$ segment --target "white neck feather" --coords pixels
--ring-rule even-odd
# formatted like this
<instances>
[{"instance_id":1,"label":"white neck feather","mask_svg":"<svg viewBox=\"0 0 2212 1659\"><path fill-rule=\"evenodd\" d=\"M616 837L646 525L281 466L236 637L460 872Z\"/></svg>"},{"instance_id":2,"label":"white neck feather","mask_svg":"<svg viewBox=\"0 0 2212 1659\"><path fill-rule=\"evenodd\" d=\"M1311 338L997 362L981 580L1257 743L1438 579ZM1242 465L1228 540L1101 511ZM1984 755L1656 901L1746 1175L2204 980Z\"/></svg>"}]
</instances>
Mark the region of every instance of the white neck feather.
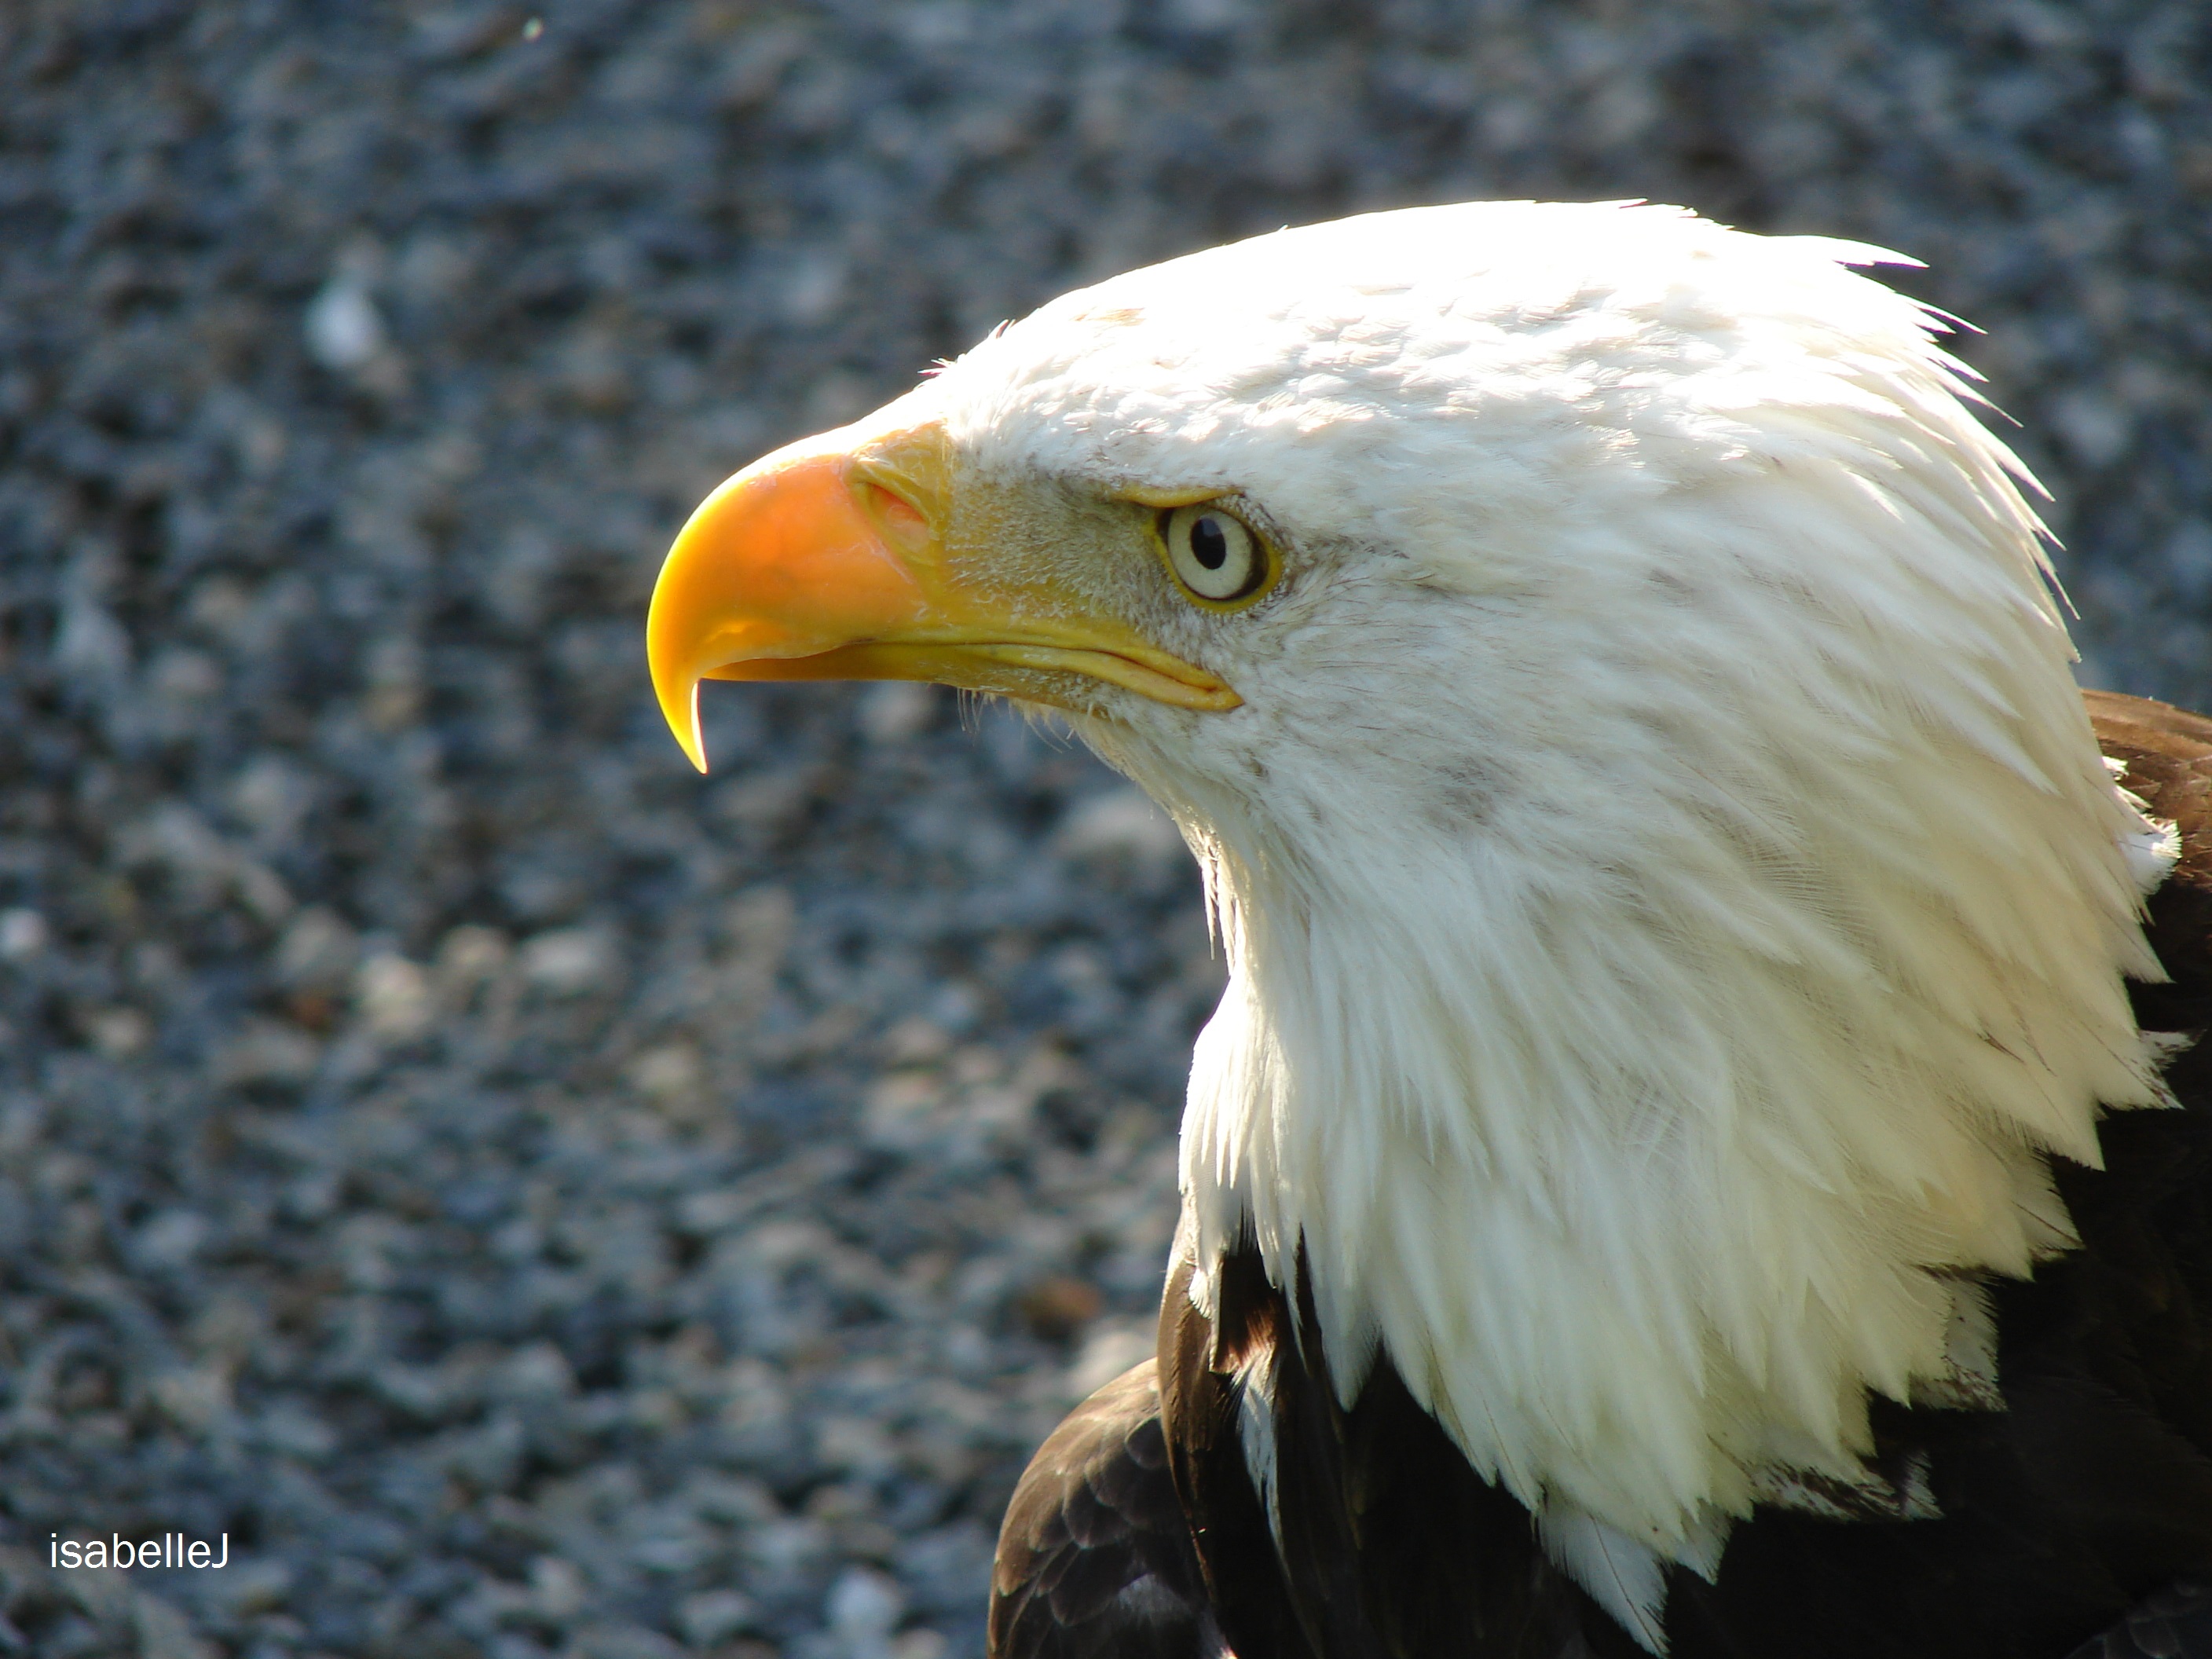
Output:
<instances>
[{"instance_id":1,"label":"white neck feather","mask_svg":"<svg viewBox=\"0 0 2212 1659\"><path fill-rule=\"evenodd\" d=\"M1203 863L1231 972L1223 1003L1198 1043L1182 1137L1182 1182L1203 1267L1249 1226L1279 1283L1304 1243L1323 1337L1349 1404L1377 1344L1480 1471L1560 1523L1583 1516L1668 1559L1710 1560L1729 1519L1798 1477L1863 1482L1868 1394L1986 1393L1992 1357L1973 1274L2023 1274L2072 1237L2045 1159L2097 1163L2097 1111L2161 1103L2154 1062L2131 1020L2121 975L2160 976L2138 929L2135 861L2160 873L2172 849L2112 786L2066 671L2063 632L2024 580L2005 605L1945 593L1966 562L1937 556L1958 528L1893 492L1873 531L1929 538L1926 557L1851 561L1849 544L1878 515L1844 499L1826 519L1760 526L1757 495L1687 503L1672 522L1688 538L1728 525L1734 557L1793 586L1798 631L1763 657L1753 617L1684 606L1572 680L1534 678L1499 726L1458 704L1460 767L1418 761L1431 732L1323 749L1271 740L1265 782L1241 794L1109 731L1090 735L1176 811ZM1866 624L1869 606L1912 604L1926 637L1902 641ZM1982 515L1984 537L2033 577L2026 529ZM1869 570L1912 572L1917 593L1881 593ZM1712 561L1686 543L1663 550L1677 571Z\"/></svg>"}]
</instances>

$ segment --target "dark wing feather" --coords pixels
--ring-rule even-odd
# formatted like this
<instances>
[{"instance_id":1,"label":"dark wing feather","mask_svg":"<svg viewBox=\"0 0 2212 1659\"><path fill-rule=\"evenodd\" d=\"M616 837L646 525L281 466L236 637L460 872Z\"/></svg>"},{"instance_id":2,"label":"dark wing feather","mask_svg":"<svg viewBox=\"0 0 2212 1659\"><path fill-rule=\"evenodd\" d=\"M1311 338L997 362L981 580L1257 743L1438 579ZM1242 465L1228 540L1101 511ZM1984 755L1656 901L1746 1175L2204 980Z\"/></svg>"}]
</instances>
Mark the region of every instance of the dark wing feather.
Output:
<instances>
[{"instance_id":1,"label":"dark wing feather","mask_svg":"<svg viewBox=\"0 0 2212 1659\"><path fill-rule=\"evenodd\" d=\"M1022 1477L1003 1522L994 1570L988 1649L992 1659L1215 1659L1225 1651L1210 1614L1189 1531L1169 1471L1155 1361L1149 1359L1084 1401L1044 1443Z\"/></svg>"},{"instance_id":2,"label":"dark wing feather","mask_svg":"<svg viewBox=\"0 0 2212 1659\"><path fill-rule=\"evenodd\" d=\"M2075 1650L2068 1659L2201 1659L2212 1654L2212 1586L2185 1583L2146 1600L2109 1632Z\"/></svg>"},{"instance_id":3,"label":"dark wing feather","mask_svg":"<svg viewBox=\"0 0 2212 1659\"><path fill-rule=\"evenodd\" d=\"M1650 1659L1540 1553L1526 1511L1509 1495L1480 1479L1433 1418L1419 1407L1385 1354L1374 1356L1357 1403L1341 1407L1301 1265L1297 1304L1270 1282L1249 1236L1214 1264L1211 1318L1190 1303L1191 1261L1180 1250L1164 1303L1161 1348L1170 1443L1224 1632L1241 1659ZM1272 1520L1252 1482L1243 1442L1245 1378L1266 1376L1278 1498Z\"/></svg>"}]
</instances>

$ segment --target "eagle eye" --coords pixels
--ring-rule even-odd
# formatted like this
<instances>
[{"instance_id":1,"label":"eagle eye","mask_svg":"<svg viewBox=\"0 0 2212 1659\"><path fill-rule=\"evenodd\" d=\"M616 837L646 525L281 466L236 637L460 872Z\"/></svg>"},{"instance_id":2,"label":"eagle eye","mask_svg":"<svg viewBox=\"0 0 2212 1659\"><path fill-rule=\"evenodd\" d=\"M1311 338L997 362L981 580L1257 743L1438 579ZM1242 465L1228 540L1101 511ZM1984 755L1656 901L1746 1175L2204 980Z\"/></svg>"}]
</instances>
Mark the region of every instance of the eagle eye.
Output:
<instances>
[{"instance_id":1,"label":"eagle eye","mask_svg":"<svg viewBox=\"0 0 2212 1659\"><path fill-rule=\"evenodd\" d=\"M1176 507L1160 514L1158 528L1171 574L1191 598L1209 607L1241 605L1259 597L1273 582L1276 568L1273 554L1262 539L1241 520L1216 503L1202 503Z\"/></svg>"}]
</instances>

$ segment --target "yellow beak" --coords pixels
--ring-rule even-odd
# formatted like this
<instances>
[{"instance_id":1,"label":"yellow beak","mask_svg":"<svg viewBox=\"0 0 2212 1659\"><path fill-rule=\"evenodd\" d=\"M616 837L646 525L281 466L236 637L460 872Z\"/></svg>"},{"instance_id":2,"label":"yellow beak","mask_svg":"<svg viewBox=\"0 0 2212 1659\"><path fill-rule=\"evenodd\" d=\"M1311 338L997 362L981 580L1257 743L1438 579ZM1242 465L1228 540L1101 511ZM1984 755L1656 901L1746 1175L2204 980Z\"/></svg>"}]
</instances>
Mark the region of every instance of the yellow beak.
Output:
<instances>
[{"instance_id":1,"label":"yellow beak","mask_svg":"<svg viewBox=\"0 0 2212 1659\"><path fill-rule=\"evenodd\" d=\"M1242 700L1220 679L1152 647L1122 622L1096 615L1066 616L1067 606L1035 592L999 587L946 557L945 538L956 483L949 446L935 425L856 441L850 428L780 450L726 481L694 513L667 555L653 597L647 628L648 659L660 708L680 745L701 772L708 769L696 704L700 680L920 679L1097 713L1095 686L1103 681L1182 708L1232 709Z\"/></svg>"}]
</instances>

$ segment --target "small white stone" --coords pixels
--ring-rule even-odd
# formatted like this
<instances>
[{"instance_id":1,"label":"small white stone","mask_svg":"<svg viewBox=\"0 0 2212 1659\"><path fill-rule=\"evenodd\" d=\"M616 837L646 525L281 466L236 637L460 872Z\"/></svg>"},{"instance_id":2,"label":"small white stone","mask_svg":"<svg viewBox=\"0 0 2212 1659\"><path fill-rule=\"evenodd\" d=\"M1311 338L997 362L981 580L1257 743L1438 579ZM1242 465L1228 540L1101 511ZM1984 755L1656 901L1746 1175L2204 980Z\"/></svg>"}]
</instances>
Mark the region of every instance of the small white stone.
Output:
<instances>
[{"instance_id":1,"label":"small white stone","mask_svg":"<svg viewBox=\"0 0 2212 1659\"><path fill-rule=\"evenodd\" d=\"M393 952L374 954L362 963L356 977L355 993L363 1018L373 1035L397 1041L406 1041L420 1035L428 1027L433 1012L427 976L421 966Z\"/></svg>"},{"instance_id":2,"label":"small white stone","mask_svg":"<svg viewBox=\"0 0 2212 1659\"><path fill-rule=\"evenodd\" d=\"M754 1606L750 1598L737 1590L724 1589L703 1592L686 1598L678 1608L677 1622L689 1644L699 1648L713 1648L743 1630L754 1617Z\"/></svg>"},{"instance_id":3,"label":"small white stone","mask_svg":"<svg viewBox=\"0 0 2212 1659\"><path fill-rule=\"evenodd\" d=\"M334 371L352 371L364 367L378 355L386 342L386 324L359 276L343 270L325 284L309 306L303 325L307 348L318 363Z\"/></svg>"},{"instance_id":4,"label":"small white stone","mask_svg":"<svg viewBox=\"0 0 2212 1659\"><path fill-rule=\"evenodd\" d=\"M862 732L872 744L887 747L912 738L928 726L939 697L935 687L921 682L890 681L873 687L863 699L858 717Z\"/></svg>"},{"instance_id":5,"label":"small white stone","mask_svg":"<svg viewBox=\"0 0 2212 1659\"><path fill-rule=\"evenodd\" d=\"M705 1066L695 1045L680 1040L648 1048L631 1061L625 1073L631 1086L649 1097L664 1101L678 1101L694 1095L705 1082Z\"/></svg>"},{"instance_id":6,"label":"small white stone","mask_svg":"<svg viewBox=\"0 0 2212 1659\"><path fill-rule=\"evenodd\" d=\"M1096 794L1073 807L1054 835L1054 845L1063 855L1077 859L1120 856L1146 862L1170 860L1185 850L1182 836L1171 821L1142 792L1126 787Z\"/></svg>"},{"instance_id":7,"label":"small white stone","mask_svg":"<svg viewBox=\"0 0 2212 1659\"><path fill-rule=\"evenodd\" d=\"M23 962L42 952L49 942L50 930L45 919L38 911L16 907L0 912L0 959L14 962Z\"/></svg>"},{"instance_id":8,"label":"small white stone","mask_svg":"<svg viewBox=\"0 0 2212 1659\"><path fill-rule=\"evenodd\" d=\"M162 1211L137 1230L133 1254L150 1266L172 1268L185 1266L193 1259L213 1230L205 1218L191 1210L173 1208Z\"/></svg>"},{"instance_id":9,"label":"small white stone","mask_svg":"<svg viewBox=\"0 0 2212 1659\"><path fill-rule=\"evenodd\" d=\"M828 1595L825 1610L831 1630L853 1650L872 1649L885 1643L904 1610L904 1596L896 1582L880 1573L854 1566L846 1570L836 1581Z\"/></svg>"},{"instance_id":10,"label":"small white stone","mask_svg":"<svg viewBox=\"0 0 2212 1659\"><path fill-rule=\"evenodd\" d=\"M582 1608L588 1596L588 1586L581 1571L574 1563L557 1556L546 1555L535 1558L529 1571L533 1601L542 1613L555 1620L567 1620Z\"/></svg>"},{"instance_id":11,"label":"small white stone","mask_svg":"<svg viewBox=\"0 0 2212 1659\"><path fill-rule=\"evenodd\" d=\"M353 929L329 907L314 905L300 911L287 928L276 951L275 967L277 976L289 987L307 988L339 986L356 964L360 947Z\"/></svg>"},{"instance_id":12,"label":"small white stone","mask_svg":"<svg viewBox=\"0 0 2212 1659\"><path fill-rule=\"evenodd\" d=\"M120 1006L99 1010L88 1017L88 1029L94 1046L108 1057L121 1060L137 1054L148 1046L154 1035L151 1021L138 1009Z\"/></svg>"},{"instance_id":13,"label":"small white stone","mask_svg":"<svg viewBox=\"0 0 2212 1659\"><path fill-rule=\"evenodd\" d=\"M524 976L532 984L556 996L574 995L604 986L613 971L615 953L611 941L601 932L586 927L551 931L533 936L522 947L520 961Z\"/></svg>"}]
</instances>

